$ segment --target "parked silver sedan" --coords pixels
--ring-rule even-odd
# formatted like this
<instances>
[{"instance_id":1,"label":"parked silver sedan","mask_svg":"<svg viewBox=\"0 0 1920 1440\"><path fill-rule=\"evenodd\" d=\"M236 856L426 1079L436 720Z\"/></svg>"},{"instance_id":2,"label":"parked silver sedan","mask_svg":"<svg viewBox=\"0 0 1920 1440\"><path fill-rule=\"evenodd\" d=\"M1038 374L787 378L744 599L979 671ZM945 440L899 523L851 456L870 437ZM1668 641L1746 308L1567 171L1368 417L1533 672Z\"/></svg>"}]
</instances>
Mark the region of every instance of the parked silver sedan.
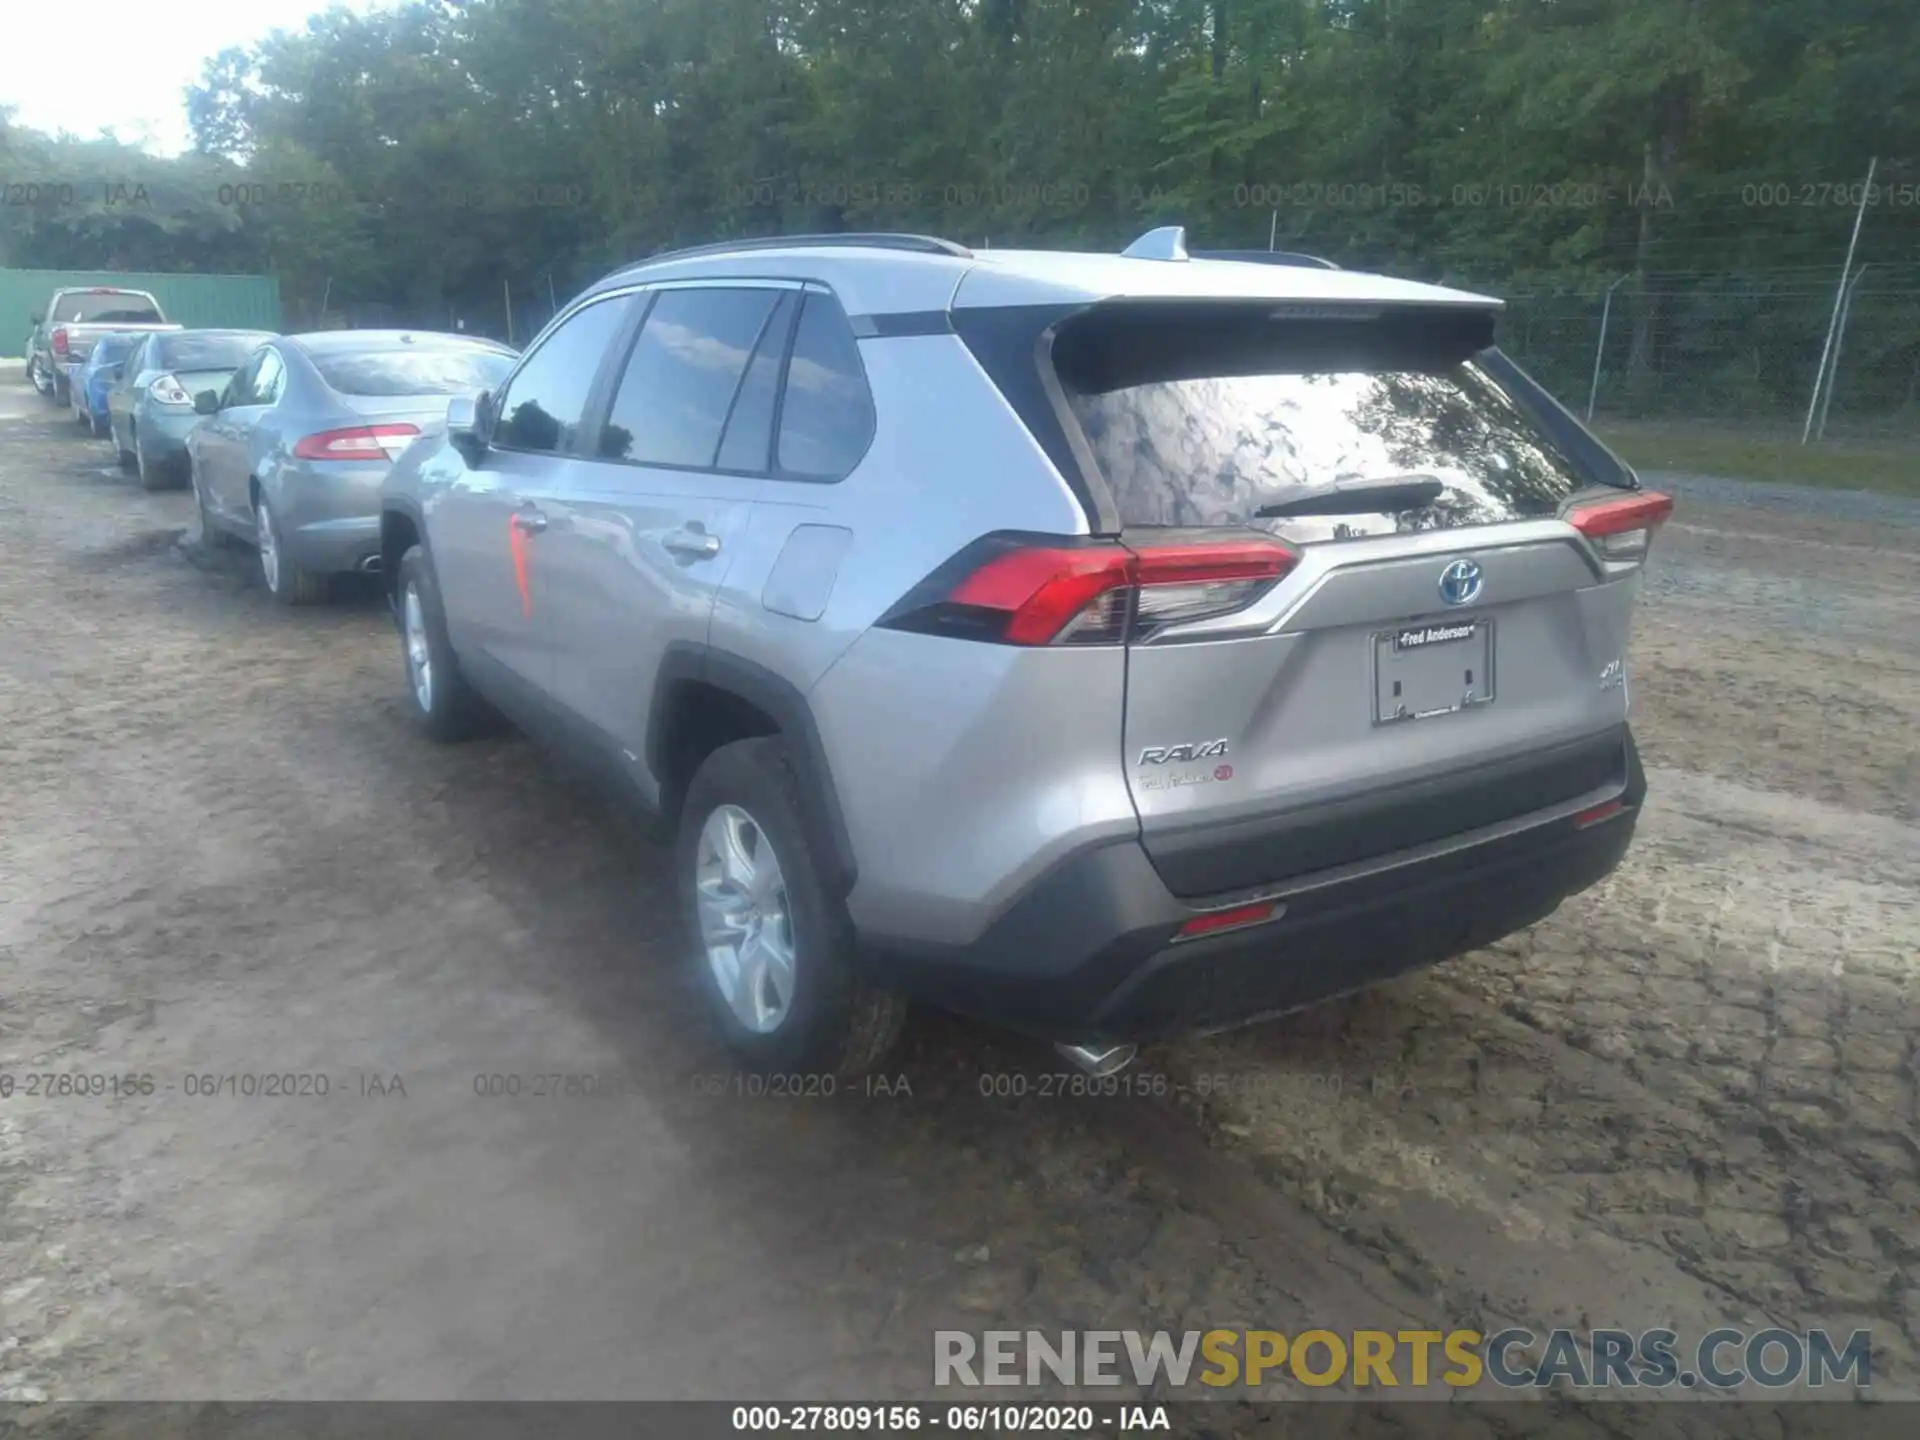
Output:
<instances>
[{"instance_id":1,"label":"parked silver sedan","mask_svg":"<svg viewBox=\"0 0 1920 1440\"><path fill-rule=\"evenodd\" d=\"M213 329L156 333L140 338L107 396L107 425L123 469L136 470L145 489L153 490L185 483L187 476L186 438L202 418L195 412L193 394L205 389L223 389L230 377L262 343L274 337L270 331Z\"/></svg>"},{"instance_id":2,"label":"parked silver sedan","mask_svg":"<svg viewBox=\"0 0 1920 1440\"><path fill-rule=\"evenodd\" d=\"M497 388L517 357L510 347L462 335L393 331L342 331L278 337L261 346L220 391L205 389L193 397L201 420L187 439L190 475L208 539L237 538L257 546L263 579L275 597L290 605L324 600L332 574L377 571L380 560L380 489L393 459L418 437L443 430L450 395L476 395Z\"/></svg>"}]
</instances>

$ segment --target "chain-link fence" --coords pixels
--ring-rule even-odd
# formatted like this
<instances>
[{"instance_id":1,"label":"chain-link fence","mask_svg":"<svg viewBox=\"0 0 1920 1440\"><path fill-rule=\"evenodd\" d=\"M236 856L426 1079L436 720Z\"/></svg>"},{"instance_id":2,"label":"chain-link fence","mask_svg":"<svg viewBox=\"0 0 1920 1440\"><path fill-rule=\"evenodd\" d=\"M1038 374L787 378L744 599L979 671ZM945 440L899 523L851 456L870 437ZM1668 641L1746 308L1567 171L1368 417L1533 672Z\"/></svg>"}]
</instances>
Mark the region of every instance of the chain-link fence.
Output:
<instances>
[{"instance_id":1,"label":"chain-link fence","mask_svg":"<svg viewBox=\"0 0 1920 1440\"><path fill-rule=\"evenodd\" d=\"M1500 336L1504 347L1570 406L1597 419L1737 425L1744 433L1801 436L1811 413L1816 433L1832 439L1879 437L1920 438L1920 265L1900 267L1855 266L1843 293L1836 274L1793 269L1732 274L1685 274L1570 290L1505 291L1495 282L1484 287L1509 301ZM1825 378L1816 404L1816 381Z\"/></svg>"}]
</instances>

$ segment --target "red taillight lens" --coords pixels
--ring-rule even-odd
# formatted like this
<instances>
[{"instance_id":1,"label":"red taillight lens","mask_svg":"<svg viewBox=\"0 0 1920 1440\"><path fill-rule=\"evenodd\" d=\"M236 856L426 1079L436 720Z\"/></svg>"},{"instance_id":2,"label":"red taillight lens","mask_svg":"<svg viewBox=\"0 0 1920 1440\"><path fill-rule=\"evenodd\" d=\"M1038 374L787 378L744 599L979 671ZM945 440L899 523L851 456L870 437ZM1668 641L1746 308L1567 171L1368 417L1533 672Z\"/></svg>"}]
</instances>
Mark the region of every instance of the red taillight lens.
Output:
<instances>
[{"instance_id":1,"label":"red taillight lens","mask_svg":"<svg viewBox=\"0 0 1920 1440\"><path fill-rule=\"evenodd\" d=\"M69 352L69 343L67 331L64 327L54 328L51 334L50 342L53 353L60 356L66 356Z\"/></svg>"},{"instance_id":2,"label":"red taillight lens","mask_svg":"<svg viewBox=\"0 0 1920 1440\"><path fill-rule=\"evenodd\" d=\"M1298 563L1298 554L1276 541L1264 539L1206 540L1160 544L1049 541L992 535L963 552L896 605L879 623L884 626L1016 645L1115 644L1144 637L1171 624L1228 615L1246 608Z\"/></svg>"},{"instance_id":3,"label":"red taillight lens","mask_svg":"<svg viewBox=\"0 0 1920 1440\"><path fill-rule=\"evenodd\" d=\"M1007 618L999 638L1011 644L1038 645L1051 643L1078 620L1093 620L1092 603L1128 585L1132 555L1122 548L1055 549L1038 547L1008 551L990 560L962 580L947 597L950 604L1002 613Z\"/></svg>"},{"instance_id":4,"label":"red taillight lens","mask_svg":"<svg viewBox=\"0 0 1920 1440\"><path fill-rule=\"evenodd\" d=\"M1194 938L1263 923L1275 917L1283 908L1276 902L1262 902L1201 914L1183 924L1174 937L1176 941Z\"/></svg>"},{"instance_id":5,"label":"red taillight lens","mask_svg":"<svg viewBox=\"0 0 1920 1440\"><path fill-rule=\"evenodd\" d=\"M1623 813L1626 807L1623 801L1616 799L1601 804L1574 815L1574 825L1576 829L1584 829L1612 818L1617 815Z\"/></svg>"},{"instance_id":6,"label":"red taillight lens","mask_svg":"<svg viewBox=\"0 0 1920 1440\"><path fill-rule=\"evenodd\" d=\"M293 452L296 458L312 460L358 460L395 457L420 431L416 425L400 423L336 429L310 435L297 442Z\"/></svg>"},{"instance_id":7,"label":"red taillight lens","mask_svg":"<svg viewBox=\"0 0 1920 1440\"><path fill-rule=\"evenodd\" d=\"M1671 517L1675 503L1670 496L1654 492L1641 493L1580 504L1569 510L1565 517L1609 559L1630 560L1643 557L1647 552L1654 532Z\"/></svg>"}]
</instances>

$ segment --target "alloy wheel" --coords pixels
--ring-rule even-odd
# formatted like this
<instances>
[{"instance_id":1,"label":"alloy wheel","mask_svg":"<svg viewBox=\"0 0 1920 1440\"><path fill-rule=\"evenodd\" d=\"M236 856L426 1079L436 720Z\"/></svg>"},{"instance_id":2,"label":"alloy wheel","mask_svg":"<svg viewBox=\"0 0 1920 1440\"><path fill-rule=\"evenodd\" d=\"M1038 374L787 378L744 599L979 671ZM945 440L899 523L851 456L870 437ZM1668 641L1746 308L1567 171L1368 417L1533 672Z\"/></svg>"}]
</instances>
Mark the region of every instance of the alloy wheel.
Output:
<instances>
[{"instance_id":1,"label":"alloy wheel","mask_svg":"<svg viewBox=\"0 0 1920 1440\"><path fill-rule=\"evenodd\" d=\"M269 589L278 594L280 584L280 556L277 536L273 524L271 512L263 498L256 506L257 545L263 577Z\"/></svg>"},{"instance_id":2,"label":"alloy wheel","mask_svg":"<svg viewBox=\"0 0 1920 1440\"><path fill-rule=\"evenodd\" d=\"M405 650L410 685L418 706L423 713L431 714L433 701L433 673L431 649L421 600L417 584L409 582L406 587L402 604Z\"/></svg>"},{"instance_id":3,"label":"alloy wheel","mask_svg":"<svg viewBox=\"0 0 1920 1440\"><path fill-rule=\"evenodd\" d=\"M778 1029L790 1012L795 986L795 946L791 911L783 872L769 836L747 811L733 804L717 806L703 824L696 849L694 881L701 942L718 990L741 1025L752 1033L768 1034Z\"/></svg>"}]
</instances>

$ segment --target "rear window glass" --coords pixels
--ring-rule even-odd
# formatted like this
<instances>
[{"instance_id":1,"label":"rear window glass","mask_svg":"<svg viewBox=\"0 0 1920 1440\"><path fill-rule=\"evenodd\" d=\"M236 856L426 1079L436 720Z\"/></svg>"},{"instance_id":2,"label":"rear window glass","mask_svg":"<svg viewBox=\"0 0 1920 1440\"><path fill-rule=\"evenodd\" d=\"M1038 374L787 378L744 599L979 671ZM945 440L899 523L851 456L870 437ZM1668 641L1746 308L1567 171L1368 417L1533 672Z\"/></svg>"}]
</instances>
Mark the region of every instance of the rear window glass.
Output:
<instances>
[{"instance_id":1,"label":"rear window glass","mask_svg":"<svg viewBox=\"0 0 1920 1440\"><path fill-rule=\"evenodd\" d=\"M235 369L271 336L262 335L222 336L187 334L166 340L158 347L157 362L170 368L185 371Z\"/></svg>"},{"instance_id":2,"label":"rear window glass","mask_svg":"<svg viewBox=\"0 0 1920 1440\"><path fill-rule=\"evenodd\" d=\"M161 323L163 319L160 311L151 300L141 296L113 293L106 294L79 293L62 296L54 307L53 322L82 324L97 323Z\"/></svg>"},{"instance_id":3,"label":"rear window glass","mask_svg":"<svg viewBox=\"0 0 1920 1440\"><path fill-rule=\"evenodd\" d=\"M1568 494L1604 479L1585 470L1550 434L1538 401L1501 382L1512 366L1485 348L1470 348L1475 333L1463 326L1450 336L1308 322L1270 345L1244 334L1218 342L1177 328L1161 345L1144 347L1131 366L1126 356L1145 335L1116 331L1055 353L1068 399L1125 524L1188 526L1251 525L1302 540L1452 527L1552 515ZM1409 511L1259 519L1253 512L1266 501L1328 483L1429 476L1444 487L1434 502Z\"/></svg>"},{"instance_id":4,"label":"rear window glass","mask_svg":"<svg viewBox=\"0 0 1920 1440\"><path fill-rule=\"evenodd\" d=\"M495 389L511 370L515 356L477 348L434 348L319 354L311 358L327 385L345 395L369 396L456 395Z\"/></svg>"}]
</instances>

